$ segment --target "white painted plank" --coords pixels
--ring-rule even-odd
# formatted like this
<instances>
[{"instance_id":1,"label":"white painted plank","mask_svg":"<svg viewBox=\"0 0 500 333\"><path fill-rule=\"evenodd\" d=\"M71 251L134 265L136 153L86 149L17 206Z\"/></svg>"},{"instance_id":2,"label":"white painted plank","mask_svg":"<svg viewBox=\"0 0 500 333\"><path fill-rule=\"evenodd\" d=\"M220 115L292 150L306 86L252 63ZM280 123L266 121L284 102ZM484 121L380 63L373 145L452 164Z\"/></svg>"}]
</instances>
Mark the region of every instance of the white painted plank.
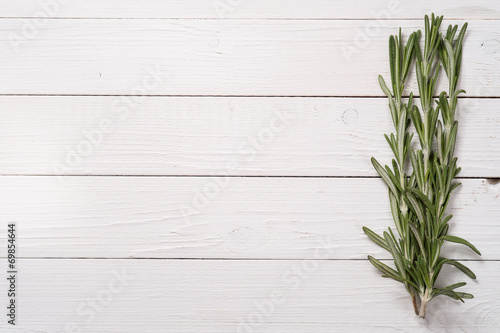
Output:
<instances>
[{"instance_id":1,"label":"white painted plank","mask_svg":"<svg viewBox=\"0 0 500 333\"><path fill-rule=\"evenodd\" d=\"M500 9L497 2L489 0L479 0L472 3L467 0L425 1L369 0L357 1L355 6L346 5L345 1L333 0L275 0L271 1L259 0L181 0L143 0L139 2L130 0L60 0L46 1L26 0L22 1L4 0L0 17L41 17L102 18L256 18L317 19L371 19L375 18L390 19L419 19L432 12L451 18L463 19L500 19Z\"/></svg>"},{"instance_id":2,"label":"white painted plank","mask_svg":"<svg viewBox=\"0 0 500 333\"><path fill-rule=\"evenodd\" d=\"M370 161L370 156L376 156L381 162L390 163L392 154L383 134L393 131L386 100L378 98L190 98L157 97L145 99L125 115L115 112L114 103L122 101L122 97L5 97L0 97L0 147L0 173L7 174L196 175L214 175L345 176L376 176ZM458 117L460 124L457 154L463 170L460 176L475 177L500 177L500 138L498 134L500 116L497 99L461 99ZM100 125L110 123L110 131ZM231 162L238 168L227 168Z\"/></svg>"},{"instance_id":3,"label":"white painted plank","mask_svg":"<svg viewBox=\"0 0 500 333\"><path fill-rule=\"evenodd\" d=\"M6 32L0 42L0 91L4 94L68 94L127 95L131 94L168 95L351 96L381 96L382 92L378 86L377 74L388 74L388 36L398 31L400 25L405 33L424 27L421 21L390 21L336 20L146 20L94 20L63 19L51 21L42 27L28 33L21 20L0 20L0 31ZM462 87L468 91L468 96L500 96L500 64L498 56L500 49L500 20L471 22L463 56ZM158 85L151 77L150 71L161 72ZM143 89L145 78L148 87Z\"/></svg>"},{"instance_id":4,"label":"white painted plank","mask_svg":"<svg viewBox=\"0 0 500 333\"><path fill-rule=\"evenodd\" d=\"M17 329L9 328L8 332L115 332L120 333L153 332L210 332L225 333L254 332L280 333L289 332L303 333L310 332L324 333L337 332L470 332L499 332L500 303L497 288L500 262L469 262L468 264L478 275L478 281L470 281L464 288L476 296L464 304L441 296L430 303L426 320L418 320L414 314L409 297L401 284L379 277L379 273L366 261L289 261L125 260L20 260L18 324ZM439 285L447 285L452 282L466 281L456 269L447 268ZM1 279L0 288L5 289L5 279ZM2 319L0 327L7 328L6 322Z\"/></svg>"},{"instance_id":5,"label":"white painted plank","mask_svg":"<svg viewBox=\"0 0 500 333\"><path fill-rule=\"evenodd\" d=\"M369 253L385 259L391 257L363 235L362 226L367 226L380 233L392 224L386 188L381 179L283 178L264 178L146 177L65 177L61 183L54 177L0 177L0 221L18 221L19 239L19 255L23 257L160 258L239 258L294 259L311 258L325 245L330 251L327 258L340 259L364 259ZM482 251L484 257L479 257L463 245L446 244L443 253L450 257L464 259L500 259L499 227L498 218L500 211L500 184L493 184L484 180L463 180L463 184L450 204L451 212L454 216L449 233L468 239Z\"/></svg>"}]
</instances>

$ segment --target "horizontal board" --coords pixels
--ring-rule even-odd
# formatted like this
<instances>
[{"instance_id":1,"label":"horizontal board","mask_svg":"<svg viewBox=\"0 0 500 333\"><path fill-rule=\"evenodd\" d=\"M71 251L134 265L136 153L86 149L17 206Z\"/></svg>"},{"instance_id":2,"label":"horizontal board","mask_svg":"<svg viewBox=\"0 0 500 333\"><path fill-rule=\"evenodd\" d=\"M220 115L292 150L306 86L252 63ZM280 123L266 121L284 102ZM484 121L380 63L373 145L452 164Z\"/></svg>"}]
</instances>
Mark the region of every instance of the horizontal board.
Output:
<instances>
[{"instance_id":1,"label":"horizontal board","mask_svg":"<svg viewBox=\"0 0 500 333\"><path fill-rule=\"evenodd\" d=\"M376 176L369 159L374 155L383 163L390 163L392 154L383 134L393 131L386 100L381 98L267 98L155 97L142 99L123 112L115 107L126 105L123 97L64 97L0 96L0 160L0 172L4 174L99 175L181 175L336 176ZM457 153L464 177L500 177L500 138L498 134L500 116L497 99L461 99L458 114L460 124Z\"/></svg>"},{"instance_id":2,"label":"horizontal board","mask_svg":"<svg viewBox=\"0 0 500 333\"><path fill-rule=\"evenodd\" d=\"M61 0L45 1L27 0L23 1L5 0L0 17L41 17L102 18L245 18L328 19L393 19L400 18L409 19L420 18L432 12L445 15L450 18L485 19L500 18L500 12L497 4L488 0L475 1L473 5L468 0L449 0L436 2L428 0L413 2L378 0L373 1L365 0L357 2L356 6L346 6L344 1L334 0L275 0L271 2L263 0L244 1L240 0L144 0L140 2L129 0L108 0L104 2L97 0Z\"/></svg>"},{"instance_id":3,"label":"horizontal board","mask_svg":"<svg viewBox=\"0 0 500 333\"><path fill-rule=\"evenodd\" d=\"M24 20L0 20L0 30L5 32L0 38L0 91L4 94L135 95L217 95L256 96L382 96L377 80L378 73L388 76L388 36L398 31L401 25L405 34L423 27L423 22L406 20L375 21L351 20L153 20L94 20L63 19L51 21L38 27L27 27ZM500 46L500 21L495 20L471 22L463 54L462 87L468 91L468 96L500 96L500 64L498 57ZM447 86L444 78L440 83L440 90Z\"/></svg>"},{"instance_id":4,"label":"horizontal board","mask_svg":"<svg viewBox=\"0 0 500 333\"><path fill-rule=\"evenodd\" d=\"M391 280L380 278L378 272L366 261L224 261L190 260L186 261L130 260L20 260L18 315L16 329L8 332L131 332L215 332L220 333L261 332L274 333L295 332L300 333L313 332L322 333L354 331L359 332L442 332L446 330L456 332L499 332L500 302L496 293L500 268L500 262L472 262L467 264L479 275L477 282L466 279L455 268L445 268L438 285L443 286L459 281L470 282L464 289L474 294L475 298L462 304L441 295L429 304L426 320L420 320L414 315L410 299L402 285ZM0 286L5 291L7 279L1 279ZM4 330L8 326L5 319L0 322ZM1 300L5 301L6 296L2 293Z\"/></svg>"},{"instance_id":5,"label":"horizontal board","mask_svg":"<svg viewBox=\"0 0 500 333\"><path fill-rule=\"evenodd\" d=\"M231 258L298 259L314 258L317 252L326 252L325 259L364 259L369 254L382 258L391 258L363 234L361 226L367 226L380 233L393 224L389 211L386 188L381 179L278 178L132 177L65 177L60 181L55 177L5 177L0 177L0 221L18 223L19 255L23 257L148 258ZM450 224L450 234L466 238L482 251L483 256L479 257L466 247L456 244L445 244L443 254L452 258L500 260L500 248L498 227L500 184L477 179L471 181L466 179L451 202L450 213L456 215Z\"/></svg>"}]
</instances>

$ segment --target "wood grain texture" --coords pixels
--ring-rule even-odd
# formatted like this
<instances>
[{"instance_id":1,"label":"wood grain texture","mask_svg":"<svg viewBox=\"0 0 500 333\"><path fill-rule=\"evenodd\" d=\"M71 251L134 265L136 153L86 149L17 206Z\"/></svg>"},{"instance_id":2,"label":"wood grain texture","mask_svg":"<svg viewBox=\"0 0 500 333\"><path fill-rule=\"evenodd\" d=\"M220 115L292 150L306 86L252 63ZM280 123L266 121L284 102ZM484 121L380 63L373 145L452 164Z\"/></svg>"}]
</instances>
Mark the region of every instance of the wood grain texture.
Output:
<instances>
[{"instance_id":1,"label":"wood grain texture","mask_svg":"<svg viewBox=\"0 0 500 333\"><path fill-rule=\"evenodd\" d=\"M268 96L382 96L377 80L377 74L389 75L387 36L397 32L400 25L406 33L423 27L422 22L405 20L385 21L381 24L375 21L325 20L146 20L92 20L62 19L52 21L24 36L24 22L20 20L0 20L0 31L7 32L0 40L0 91L4 94L137 95L207 95ZM498 19L471 22L464 50L460 86L468 91L468 96L498 96L500 91L500 32ZM145 80L152 79L150 72L155 72L160 84L146 81L148 89L143 89ZM442 80L439 90L446 88L446 81Z\"/></svg>"},{"instance_id":2,"label":"wood grain texture","mask_svg":"<svg viewBox=\"0 0 500 333\"><path fill-rule=\"evenodd\" d=\"M500 262L472 262L468 265L481 277L477 282L467 280L468 284L464 289L474 294L475 298L463 304L441 296L430 303L426 321L419 321L413 313L411 302L402 285L391 280L380 278L378 272L366 261L232 261L192 260L186 261L154 260L21 260L22 273L19 282L22 310L19 315L19 328L8 332L114 332L118 333L155 332L181 333L188 332L238 333L243 332L311 332L327 333L348 331L389 333L402 331L409 332L496 332L500 330L497 284L500 271ZM455 281L466 281L454 268L446 268L438 285L447 285ZM0 286L5 289L5 279L1 279ZM6 324L3 320L0 324L4 329Z\"/></svg>"},{"instance_id":3,"label":"wood grain texture","mask_svg":"<svg viewBox=\"0 0 500 333\"><path fill-rule=\"evenodd\" d=\"M497 283L500 272L499 216L500 210L500 155L498 98L500 94L500 5L489 0L417 1L366 0L350 3L327 0L182 0L71 0L3 1L0 18L0 221L18 223L18 325L13 329L0 320L0 332L230 333L433 332L500 332L500 304ZM386 103L376 81L378 73L388 77L387 37L402 26L404 34L423 26L422 16L432 11L445 15L446 23L470 23L465 45L462 84L469 96L460 100L458 154L462 168L463 183L449 207L454 216L449 233L467 238L484 253L480 258L462 245L445 244L443 255L463 260L479 277L473 282L449 266L440 275L439 287L463 280L476 298L463 304L441 297L430 304L426 321L417 320L402 285L383 278L365 259L369 253L391 264L391 260L360 231L363 224L379 232L392 224L385 185L375 176L368 158L376 155L382 163L389 161L390 153L382 134L392 131ZM1 278L0 289L5 302L6 278ZM0 230L0 246L6 238L3 226ZM416 89L413 77L408 90Z\"/></svg>"},{"instance_id":4,"label":"wood grain texture","mask_svg":"<svg viewBox=\"0 0 500 333\"><path fill-rule=\"evenodd\" d=\"M495 1L481 0L472 2L465 0L456 0L434 1L430 0L416 1L381 0L367 0L357 1L351 5L346 5L345 1L333 0L275 0L271 1L259 0L246 1L238 0L144 0L140 2L129 0L109 0L105 1L95 0L62 0L44 1L28 0L22 1L4 0L0 17L45 17L44 13L51 17L62 18L67 17L76 18L216 18L303 19L420 19L425 15L434 12L449 19L500 19L500 7Z\"/></svg>"},{"instance_id":5,"label":"wood grain texture","mask_svg":"<svg viewBox=\"0 0 500 333\"><path fill-rule=\"evenodd\" d=\"M139 177L64 177L62 182L58 182L56 177L1 177L0 220L18 222L20 255L24 257L147 258L208 258L311 259L325 247L328 251L326 259L364 259L369 254L382 258L390 258L387 253L374 244L362 233L361 226L367 226L380 233L392 226L386 188L381 179L271 178ZM463 184L450 204L450 212L455 216L451 223L450 234L465 237L483 252L480 258L467 248L456 244L446 244L443 249L445 255L461 259L500 260L498 216L500 212L500 184L492 184L484 180L463 180Z\"/></svg>"},{"instance_id":6,"label":"wood grain texture","mask_svg":"<svg viewBox=\"0 0 500 333\"><path fill-rule=\"evenodd\" d=\"M0 97L0 157L2 161L0 172L6 174L90 175L197 175L318 176L376 176L369 159L374 155L383 163L390 163L392 156L383 134L393 132L386 100L381 98L235 98L153 97L144 99L126 114L117 113L115 105L122 97L5 97ZM500 148L498 103L496 99L461 99L458 114L460 125L457 153L464 177L500 177ZM103 131L102 122L110 125ZM232 163L238 168L229 168Z\"/></svg>"}]
</instances>

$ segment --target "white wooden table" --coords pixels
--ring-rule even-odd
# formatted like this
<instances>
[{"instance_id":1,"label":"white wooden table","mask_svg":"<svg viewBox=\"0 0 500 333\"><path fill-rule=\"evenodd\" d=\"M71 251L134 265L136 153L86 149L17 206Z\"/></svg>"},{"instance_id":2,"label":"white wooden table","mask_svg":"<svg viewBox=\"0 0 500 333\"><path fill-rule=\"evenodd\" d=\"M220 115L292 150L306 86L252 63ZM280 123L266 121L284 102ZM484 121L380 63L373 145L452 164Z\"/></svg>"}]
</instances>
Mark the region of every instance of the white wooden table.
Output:
<instances>
[{"instance_id":1,"label":"white wooden table","mask_svg":"<svg viewBox=\"0 0 500 333\"><path fill-rule=\"evenodd\" d=\"M488 0L423 1L407 3L403 1L249 0L92 0L8 1L0 8L0 199L1 271L6 270L6 223L17 222L19 266L17 326L8 325L2 311L0 325L1 332L198 332L316 332L500 332L500 182L500 2ZM444 253L467 262L479 278L472 282L452 267L444 272L440 283L466 281L475 298L463 304L441 296L430 304L426 321L414 317L410 299L401 285L380 275L365 259L368 254L390 259L361 232L364 224L379 232L392 224L385 187L370 165L371 155L387 162L391 153L382 135L391 131L390 115L376 79L378 73L388 77L387 39L401 26L404 34L423 27L423 16L432 12L445 16L444 24L470 22L465 44L461 86L468 92L460 101L458 150L462 185L451 204L453 234L466 237L483 252L481 259L462 246L445 245ZM0 308L5 309L7 284L0 278Z\"/></svg>"}]
</instances>

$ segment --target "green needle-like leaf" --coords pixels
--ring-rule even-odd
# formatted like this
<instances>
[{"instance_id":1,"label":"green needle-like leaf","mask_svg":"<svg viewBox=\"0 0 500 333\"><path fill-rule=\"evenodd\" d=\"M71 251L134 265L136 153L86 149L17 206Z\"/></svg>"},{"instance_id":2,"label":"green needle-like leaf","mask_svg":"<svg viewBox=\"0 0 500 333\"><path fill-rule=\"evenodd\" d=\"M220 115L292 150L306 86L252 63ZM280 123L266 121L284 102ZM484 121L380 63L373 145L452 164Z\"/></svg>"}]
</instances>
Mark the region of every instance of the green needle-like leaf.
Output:
<instances>
[{"instance_id":1,"label":"green needle-like leaf","mask_svg":"<svg viewBox=\"0 0 500 333\"><path fill-rule=\"evenodd\" d=\"M476 279L476 275L466 266L459 262L454 260L447 260L443 263L454 266L460 270L464 273L470 278L472 279Z\"/></svg>"},{"instance_id":2,"label":"green needle-like leaf","mask_svg":"<svg viewBox=\"0 0 500 333\"><path fill-rule=\"evenodd\" d=\"M379 270L386 275L391 276L399 277L399 273L395 270L388 266L384 264L375 258L371 256L368 256L369 261Z\"/></svg>"},{"instance_id":3,"label":"green needle-like leaf","mask_svg":"<svg viewBox=\"0 0 500 333\"><path fill-rule=\"evenodd\" d=\"M392 95L389 89L388 89L386 84L385 81L381 75L378 76L379 84L380 86L383 91L388 97L392 97Z\"/></svg>"},{"instance_id":4,"label":"green needle-like leaf","mask_svg":"<svg viewBox=\"0 0 500 333\"><path fill-rule=\"evenodd\" d=\"M459 237L449 235L445 235L440 238L440 239L445 240L450 242L462 244L467 246L470 248L479 255L481 255L481 254L477 248L466 240Z\"/></svg>"},{"instance_id":5,"label":"green needle-like leaf","mask_svg":"<svg viewBox=\"0 0 500 333\"><path fill-rule=\"evenodd\" d=\"M407 194L406 199L410 206L417 216L420 223L425 225L426 221L424 217L424 212L419 202L412 194L408 193Z\"/></svg>"},{"instance_id":6,"label":"green needle-like leaf","mask_svg":"<svg viewBox=\"0 0 500 333\"><path fill-rule=\"evenodd\" d=\"M390 251L388 246L384 238L381 237L370 229L366 227L363 227L363 230L368 237L377 244L383 248L388 251Z\"/></svg>"},{"instance_id":7,"label":"green needle-like leaf","mask_svg":"<svg viewBox=\"0 0 500 333\"><path fill-rule=\"evenodd\" d=\"M435 214L435 207L430 201L427 197L421 190L417 188L409 187L408 190L413 193L417 195L420 200L425 206L430 213L431 213L434 218Z\"/></svg>"},{"instance_id":8,"label":"green needle-like leaf","mask_svg":"<svg viewBox=\"0 0 500 333\"><path fill-rule=\"evenodd\" d=\"M461 283L457 283L447 286L446 289L451 289L451 290L462 287L466 285L466 282L459 282Z\"/></svg>"},{"instance_id":9,"label":"green needle-like leaf","mask_svg":"<svg viewBox=\"0 0 500 333\"><path fill-rule=\"evenodd\" d=\"M384 232L384 237L388 245L390 251L394 259L395 264L401 275L405 272L404 265L402 258L399 252L398 251L396 246L393 240L389 234L390 233Z\"/></svg>"},{"instance_id":10,"label":"green needle-like leaf","mask_svg":"<svg viewBox=\"0 0 500 333\"><path fill-rule=\"evenodd\" d=\"M376 159L372 157L371 161L374 167L377 172L385 182L394 195L398 196L398 192L396 186L393 182L389 175L387 173L385 169L380 165Z\"/></svg>"},{"instance_id":11,"label":"green needle-like leaf","mask_svg":"<svg viewBox=\"0 0 500 333\"><path fill-rule=\"evenodd\" d=\"M435 288L432 293L432 298L436 297L440 295L444 295L454 299L457 300L461 300L459 301L464 302L464 299L469 299L473 298L473 295L466 293L458 292L454 292L456 291L446 288Z\"/></svg>"},{"instance_id":12,"label":"green needle-like leaf","mask_svg":"<svg viewBox=\"0 0 500 333\"><path fill-rule=\"evenodd\" d=\"M427 257L426 252L424 247L423 242L416 227L411 223L408 223L409 226L412 231L419 246L421 253L423 256L425 261L427 262Z\"/></svg>"}]
</instances>

